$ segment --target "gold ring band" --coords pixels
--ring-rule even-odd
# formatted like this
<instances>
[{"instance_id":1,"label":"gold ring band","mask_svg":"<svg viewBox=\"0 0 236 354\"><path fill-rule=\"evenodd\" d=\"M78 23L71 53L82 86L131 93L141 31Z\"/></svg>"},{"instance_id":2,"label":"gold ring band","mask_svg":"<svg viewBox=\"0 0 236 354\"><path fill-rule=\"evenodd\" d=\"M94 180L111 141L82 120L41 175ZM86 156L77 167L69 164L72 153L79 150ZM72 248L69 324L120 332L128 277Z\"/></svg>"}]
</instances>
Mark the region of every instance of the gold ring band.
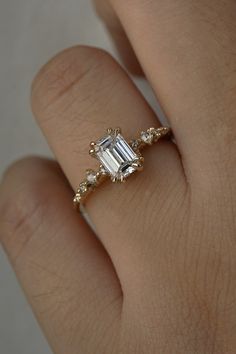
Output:
<instances>
[{"instance_id":1,"label":"gold ring band","mask_svg":"<svg viewBox=\"0 0 236 354\"><path fill-rule=\"evenodd\" d=\"M88 195L98 187L102 182L110 177L113 182L123 182L134 172L142 170L144 160L140 152L143 148L157 142L159 139L171 136L171 129L168 127L160 127L158 128L150 128L145 131L142 131L137 139L132 140L128 143L121 134L121 128L116 128L114 129L110 128L106 130L106 134L102 138L95 142L90 142L90 147L89 154L99 160L100 164L98 170L96 171L90 169L86 170L86 178L81 182L73 200L75 207L78 208Z\"/></svg>"}]
</instances>

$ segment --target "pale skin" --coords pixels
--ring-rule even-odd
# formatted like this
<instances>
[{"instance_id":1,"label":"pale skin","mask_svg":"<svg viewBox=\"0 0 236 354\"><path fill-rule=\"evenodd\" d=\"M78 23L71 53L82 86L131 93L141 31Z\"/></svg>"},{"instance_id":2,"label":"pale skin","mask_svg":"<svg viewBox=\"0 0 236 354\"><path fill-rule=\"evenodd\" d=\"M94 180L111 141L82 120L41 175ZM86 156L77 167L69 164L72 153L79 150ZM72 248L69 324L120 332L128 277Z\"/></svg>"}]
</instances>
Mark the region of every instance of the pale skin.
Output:
<instances>
[{"instance_id":1,"label":"pale skin","mask_svg":"<svg viewBox=\"0 0 236 354\"><path fill-rule=\"evenodd\" d=\"M85 169L97 167L96 161L87 155L89 142L102 136L107 127L122 127L123 134L129 139L135 137L138 132L151 126L158 126L158 119L122 68L106 53L98 49L78 46L60 53L44 66L35 79L32 88L32 105L34 114L59 163L37 158L27 158L11 166L4 176L0 191L0 234L2 244L7 253L19 280L54 353L59 354L133 354L194 354L232 354L236 351L236 117L236 2L232 0L111 0L97 1L98 12L118 42L125 44L121 49L128 67L134 72L143 72L159 100L175 135L176 143L162 141L144 152L144 171L133 176L124 184L106 183L87 200L86 209L96 228L97 237L81 216L72 209L73 192L84 175ZM125 33L132 43L136 58L129 46Z\"/></svg>"}]
</instances>

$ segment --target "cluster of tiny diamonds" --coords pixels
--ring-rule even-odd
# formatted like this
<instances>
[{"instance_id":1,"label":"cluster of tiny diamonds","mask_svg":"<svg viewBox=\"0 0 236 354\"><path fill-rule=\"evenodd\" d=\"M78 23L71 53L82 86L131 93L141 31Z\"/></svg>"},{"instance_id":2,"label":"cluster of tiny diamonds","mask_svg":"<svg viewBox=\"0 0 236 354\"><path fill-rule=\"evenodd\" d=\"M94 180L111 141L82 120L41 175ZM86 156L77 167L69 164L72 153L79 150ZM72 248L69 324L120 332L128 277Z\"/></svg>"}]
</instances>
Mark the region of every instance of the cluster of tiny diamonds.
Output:
<instances>
[{"instance_id":1,"label":"cluster of tiny diamonds","mask_svg":"<svg viewBox=\"0 0 236 354\"><path fill-rule=\"evenodd\" d=\"M156 142L161 138L170 134L170 128L166 127L161 127L159 128L150 128L145 131L142 131L137 139L131 141L130 144L132 148L136 151L143 147L147 145L151 145Z\"/></svg>"},{"instance_id":2,"label":"cluster of tiny diamonds","mask_svg":"<svg viewBox=\"0 0 236 354\"><path fill-rule=\"evenodd\" d=\"M95 171L91 169L86 170L86 178L81 182L77 191L74 198L74 204L77 205L81 203L81 202L84 198L90 192L97 186L101 183L102 179L106 176L106 172L103 167L104 166L100 165L99 170Z\"/></svg>"}]
</instances>

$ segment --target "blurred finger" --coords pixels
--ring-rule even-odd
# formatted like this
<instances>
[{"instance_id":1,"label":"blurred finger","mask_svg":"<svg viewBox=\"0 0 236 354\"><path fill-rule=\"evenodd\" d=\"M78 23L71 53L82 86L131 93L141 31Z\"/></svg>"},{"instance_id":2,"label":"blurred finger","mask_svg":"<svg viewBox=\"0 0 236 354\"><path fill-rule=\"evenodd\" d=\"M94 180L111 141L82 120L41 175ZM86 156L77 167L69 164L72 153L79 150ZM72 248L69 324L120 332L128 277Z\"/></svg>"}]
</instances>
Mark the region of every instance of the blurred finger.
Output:
<instances>
[{"instance_id":1,"label":"blurred finger","mask_svg":"<svg viewBox=\"0 0 236 354\"><path fill-rule=\"evenodd\" d=\"M143 72L128 38L118 18L115 13L110 4L107 0L93 0L94 2L95 8L98 15L100 17L107 29L110 34L126 68L133 74L138 76L143 75Z\"/></svg>"},{"instance_id":2,"label":"blurred finger","mask_svg":"<svg viewBox=\"0 0 236 354\"><path fill-rule=\"evenodd\" d=\"M42 327L45 332L52 347L58 353L78 353L78 347L81 353L92 353L97 344L99 353L105 352L101 339L109 346L110 337L114 338L113 330L118 324L116 319L119 312L122 299L120 287L112 264L103 247L84 221L71 207L72 192L58 166L53 162L36 158L22 161L13 166L6 174L0 189L0 223L1 241L9 257L19 279ZM112 328L108 325L112 322Z\"/></svg>"}]
</instances>

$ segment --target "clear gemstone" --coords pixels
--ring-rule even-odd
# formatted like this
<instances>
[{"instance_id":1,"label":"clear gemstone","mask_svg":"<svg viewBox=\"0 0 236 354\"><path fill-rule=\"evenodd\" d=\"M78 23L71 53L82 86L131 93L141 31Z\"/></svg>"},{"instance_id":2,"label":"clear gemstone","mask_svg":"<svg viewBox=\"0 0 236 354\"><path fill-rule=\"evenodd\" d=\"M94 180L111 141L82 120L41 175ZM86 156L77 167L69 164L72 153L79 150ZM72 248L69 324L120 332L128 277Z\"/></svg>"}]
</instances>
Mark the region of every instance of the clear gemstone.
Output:
<instances>
[{"instance_id":1,"label":"clear gemstone","mask_svg":"<svg viewBox=\"0 0 236 354\"><path fill-rule=\"evenodd\" d=\"M97 177L96 172L92 171L90 171L89 173L88 171L87 177L87 181L91 184L95 184L97 180Z\"/></svg>"},{"instance_id":2,"label":"clear gemstone","mask_svg":"<svg viewBox=\"0 0 236 354\"><path fill-rule=\"evenodd\" d=\"M79 189L81 193L85 193L87 190L87 188L86 184L82 183L81 182L80 187Z\"/></svg>"},{"instance_id":3,"label":"clear gemstone","mask_svg":"<svg viewBox=\"0 0 236 354\"><path fill-rule=\"evenodd\" d=\"M153 134L152 136L151 132L145 131L146 132L141 132L141 140L146 143L149 144L151 144L153 140Z\"/></svg>"},{"instance_id":4,"label":"clear gemstone","mask_svg":"<svg viewBox=\"0 0 236 354\"><path fill-rule=\"evenodd\" d=\"M130 144L133 149L136 150L138 149L140 143L139 140L132 140L131 144Z\"/></svg>"},{"instance_id":5,"label":"clear gemstone","mask_svg":"<svg viewBox=\"0 0 236 354\"><path fill-rule=\"evenodd\" d=\"M106 171L110 174L113 179L121 180L136 171L136 167L132 166L133 162L137 161L139 157L133 150L125 140L121 134L108 134L98 141L96 143L96 153L97 157L100 161L104 167Z\"/></svg>"}]
</instances>

